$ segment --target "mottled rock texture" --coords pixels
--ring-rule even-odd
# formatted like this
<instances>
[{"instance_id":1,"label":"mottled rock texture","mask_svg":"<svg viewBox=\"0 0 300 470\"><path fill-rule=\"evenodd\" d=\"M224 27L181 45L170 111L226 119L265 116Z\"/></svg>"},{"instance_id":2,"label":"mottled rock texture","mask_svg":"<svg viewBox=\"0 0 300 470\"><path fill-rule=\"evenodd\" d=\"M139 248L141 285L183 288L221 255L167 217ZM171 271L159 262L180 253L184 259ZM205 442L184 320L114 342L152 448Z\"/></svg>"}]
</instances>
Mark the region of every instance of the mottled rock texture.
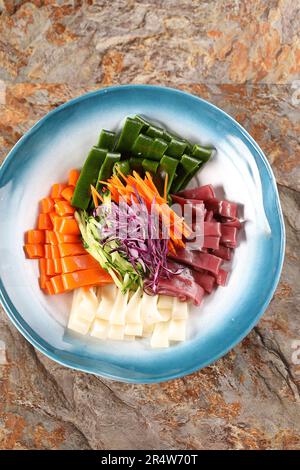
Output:
<instances>
[{"instance_id":1,"label":"mottled rock texture","mask_svg":"<svg viewBox=\"0 0 300 470\"><path fill-rule=\"evenodd\" d=\"M63 368L36 352L15 329L1 310L0 315L0 449L87 449L161 449L300 449L300 367L295 348L300 340L300 257L299 253L300 161L300 11L298 2L291 0L252 1L226 0L219 1L131 0L72 2L0 0L0 157L4 157L13 145L32 124L51 109L71 98L103 86L122 83L154 83L178 87L209 100L231 114L249 131L265 152L276 175L286 222L287 238L286 259L279 287L267 311L257 326L240 345L213 365L193 375L163 384L146 386L121 384Z\"/></svg>"}]
</instances>

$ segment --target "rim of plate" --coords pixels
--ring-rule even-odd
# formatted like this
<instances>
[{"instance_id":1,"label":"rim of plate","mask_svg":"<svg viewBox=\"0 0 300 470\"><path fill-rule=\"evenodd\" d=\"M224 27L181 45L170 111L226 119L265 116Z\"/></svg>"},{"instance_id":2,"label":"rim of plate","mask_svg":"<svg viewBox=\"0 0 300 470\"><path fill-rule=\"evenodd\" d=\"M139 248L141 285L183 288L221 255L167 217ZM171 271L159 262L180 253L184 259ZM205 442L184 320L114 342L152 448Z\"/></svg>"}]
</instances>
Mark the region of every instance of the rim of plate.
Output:
<instances>
[{"instance_id":1,"label":"rim of plate","mask_svg":"<svg viewBox=\"0 0 300 470\"><path fill-rule=\"evenodd\" d=\"M130 84L128 85L120 85L107 87L81 95L66 102L49 112L34 124L17 142L12 148L5 158L0 168L0 187L3 173L8 165L14 157L16 150L47 121L49 117L54 115L63 109L80 102L93 96L116 92L122 90L136 89L145 90L160 90L181 95L207 105L217 111L230 120L233 126L236 127L243 136L257 152L266 169L275 197L279 223L280 227L280 240L279 255L275 273L273 279L273 284L266 298L264 303L246 330L220 352L216 354L206 361L200 362L197 366L161 377L139 378L121 377L115 374L97 371L95 367L88 367L80 366L71 360L61 359L49 348L49 344L45 341L27 324L10 299L7 293L4 285L0 278L0 301L7 315L19 332L38 350L52 360L62 365L78 371L89 373L102 377L121 382L142 384L151 383L157 383L179 378L197 371L211 364L222 357L244 339L257 323L269 304L277 287L283 266L286 240L284 221L275 177L268 161L264 153L260 147L243 126L227 113L215 105L204 99L190 93L175 88L157 85ZM264 185L262 185L264 194Z\"/></svg>"}]
</instances>

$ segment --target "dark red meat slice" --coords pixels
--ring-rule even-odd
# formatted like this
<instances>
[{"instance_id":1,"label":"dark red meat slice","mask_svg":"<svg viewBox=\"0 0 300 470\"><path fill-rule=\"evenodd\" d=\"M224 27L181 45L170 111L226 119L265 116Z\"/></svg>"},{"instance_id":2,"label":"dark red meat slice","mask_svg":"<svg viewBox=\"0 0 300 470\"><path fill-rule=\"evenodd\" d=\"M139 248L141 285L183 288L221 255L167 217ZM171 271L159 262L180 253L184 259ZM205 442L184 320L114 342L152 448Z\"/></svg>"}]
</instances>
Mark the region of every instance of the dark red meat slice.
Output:
<instances>
[{"instance_id":1,"label":"dark red meat slice","mask_svg":"<svg viewBox=\"0 0 300 470\"><path fill-rule=\"evenodd\" d=\"M238 228L236 229L239 230L241 229L241 223L238 218L230 219L222 218L221 223L227 226Z\"/></svg>"},{"instance_id":2,"label":"dark red meat slice","mask_svg":"<svg viewBox=\"0 0 300 470\"><path fill-rule=\"evenodd\" d=\"M198 217L204 218L205 207L204 206L203 201L192 199L187 199L176 195L172 195L172 198L173 204L178 204L180 205L182 209L182 213L185 217L186 219L190 214L186 211L190 210L187 206L191 206L191 215ZM191 221L187 220L186 221L187 223L191 223Z\"/></svg>"},{"instance_id":3,"label":"dark red meat slice","mask_svg":"<svg viewBox=\"0 0 300 470\"><path fill-rule=\"evenodd\" d=\"M179 192L178 195L185 198L195 199L205 201L209 199L215 198L215 195L214 190L212 185L207 185L200 187L191 189L187 189Z\"/></svg>"},{"instance_id":4,"label":"dark red meat slice","mask_svg":"<svg viewBox=\"0 0 300 470\"><path fill-rule=\"evenodd\" d=\"M222 232L220 243L225 246L232 248L236 247L237 241L236 243L237 228L230 226L226 226L225 224L221 224L221 234Z\"/></svg>"},{"instance_id":5,"label":"dark red meat slice","mask_svg":"<svg viewBox=\"0 0 300 470\"><path fill-rule=\"evenodd\" d=\"M199 252L200 251L189 251L188 249L184 249L180 248L182 249L178 249L176 255L170 254L170 257L176 261L187 265L192 267L197 270L204 270L212 273L215 275L217 274L220 268L223 259L217 257L212 254Z\"/></svg>"},{"instance_id":6,"label":"dark red meat slice","mask_svg":"<svg viewBox=\"0 0 300 470\"><path fill-rule=\"evenodd\" d=\"M221 246L220 245L219 249L213 251L213 254L218 257L222 258L223 260L230 261L231 259L232 254L232 250L229 247Z\"/></svg>"},{"instance_id":7,"label":"dark red meat slice","mask_svg":"<svg viewBox=\"0 0 300 470\"><path fill-rule=\"evenodd\" d=\"M204 224L204 236L209 236L220 237L221 235L221 224L215 221L210 221L212 222L205 221Z\"/></svg>"},{"instance_id":8,"label":"dark red meat slice","mask_svg":"<svg viewBox=\"0 0 300 470\"><path fill-rule=\"evenodd\" d=\"M201 286L202 286L207 293L211 293L214 287L216 281L215 277L207 273L197 271L193 271L193 275L196 282Z\"/></svg>"},{"instance_id":9,"label":"dark red meat slice","mask_svg":"<svg viewBox=\"0 0 300 470\"><path fill-rule=\"evenodd\" d=\"M203 242L202 248L213 249L218 249L219 247L220 241L220 237L209 236L205 236Z\"/></svg>"},{"instance_id":10,"label":"dark red meat slice","mask_svg":"<svg viewBox=\"0 0 300 470\"><path fill-rule=\"evenodd\" d=\"M200 305L204 296L204 290L193 278L185 277L184 279L179 275L173 274L175 275L171 275L169 279L160 279L158 283L158 288L157 290L158 294L167 295L178 298L182 301L192 301L196 305Z\"/></svg>"},{"instance_id":11,"label":"dark red meat slice","mask_svg":"<svg viewBox=\"0 0 300 470\"><path fill-rule=\"evenodd\" d=\"M205 201L205 206L207 210L210 210L214 212L214 214L218 214L223 217L230 218L236 218L237 212L237 204L233 202L231 202L224 200L219 200L215 198Z\"/></svg>"},{"instance_id":12,"label":"dark red meat slice","mask_svg":"<svg viewBox=\"0 0 300 470\"><path fill-rule=\"evenodd\" d=\"M219 272L216 277L216 282L218 285L225 286L227 284L228 272L222 269L220 269Z\"/></svg>"},{"instance_id":13,"label":"dark red meat slice","mask_svg":"<svg viewBox=\"0 0 300 470\"><path fill-rule=\"evenodd\" d=\"M206 211L205 215L205 219L204 220L208 222L212 221L214 215L213 211Z\"/></svg>"},{"instance_id":14,"label":"dark red meat slice","mask_svg":"<svg viewBox=\"0 0 300 470\"><path fill-rule=\"evenodd\" d=\"M216 278L210 274L203 271L202 272L194 270L188 267L176 262L172 260L168 260L168 268L174 272L179 274L175 275L184 280L193 278L196 282L198 284L203 287L206 292L211 293L216 282Z\"/></svg>"}]
</instances>

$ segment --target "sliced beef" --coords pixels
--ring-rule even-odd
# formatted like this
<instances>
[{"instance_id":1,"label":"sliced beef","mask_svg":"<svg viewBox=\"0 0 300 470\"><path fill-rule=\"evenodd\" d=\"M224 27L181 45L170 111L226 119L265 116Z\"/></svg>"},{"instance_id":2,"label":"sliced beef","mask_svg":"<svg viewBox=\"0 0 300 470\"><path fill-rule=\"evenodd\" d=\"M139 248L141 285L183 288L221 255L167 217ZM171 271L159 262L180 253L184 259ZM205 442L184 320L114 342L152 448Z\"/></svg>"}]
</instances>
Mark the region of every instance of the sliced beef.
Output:
<instances>
[{"instance_id":1,"label":"sliced beef","mask_svg":"<svg viewBox=\"0 0 300 470\"><path fill-rule=\"evenodd\" d=\"M206 185L196 188L190 189L186 189L178 193L179 196L190 199L195 199L205 201L216 197L215 196L214 190L212 185Z\"/></svg>"},{"instance_id":2,"label":"sliced beef","mask_svg":"<svg viewBox=\"0 0 300 470\"><path fill-rule=\"evenodd\" d=\"M186 248L178 249L176 255L170 253L170 257L174 260L192 267L197 270L204 270L212 273L215 275L217 275L221 265L222 259L214 255L209 253L205 253L198 251L191 251Z\"/></svg>"}]
</instances>

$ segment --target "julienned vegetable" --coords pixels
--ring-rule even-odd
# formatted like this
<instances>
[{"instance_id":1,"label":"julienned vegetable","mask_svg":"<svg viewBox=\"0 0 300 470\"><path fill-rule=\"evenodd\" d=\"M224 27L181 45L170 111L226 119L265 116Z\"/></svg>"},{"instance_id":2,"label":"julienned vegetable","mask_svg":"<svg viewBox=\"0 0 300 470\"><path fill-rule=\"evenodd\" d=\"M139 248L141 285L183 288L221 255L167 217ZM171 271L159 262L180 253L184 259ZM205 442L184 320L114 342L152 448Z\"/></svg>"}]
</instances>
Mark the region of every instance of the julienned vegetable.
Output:
<instances>
[{"instance_id":1,"label":"julienned vegetable","mask_svg":"<svg viewBox=\"0 0 300 470\"><path fill-rule=\"evenodd\" d=\"M101 237L100 233L101 223L94 217L89 215L84 211L80 211L74 215L78 221L84 244L85 250L93 256L104 270L108 272L116 285L124 292L130 289L135 290L142 285L142 268L138 269L134 268L127 258L118 252L119 245L117 241L112 240L105 244Z\"/></svg>"}]
</instances>

